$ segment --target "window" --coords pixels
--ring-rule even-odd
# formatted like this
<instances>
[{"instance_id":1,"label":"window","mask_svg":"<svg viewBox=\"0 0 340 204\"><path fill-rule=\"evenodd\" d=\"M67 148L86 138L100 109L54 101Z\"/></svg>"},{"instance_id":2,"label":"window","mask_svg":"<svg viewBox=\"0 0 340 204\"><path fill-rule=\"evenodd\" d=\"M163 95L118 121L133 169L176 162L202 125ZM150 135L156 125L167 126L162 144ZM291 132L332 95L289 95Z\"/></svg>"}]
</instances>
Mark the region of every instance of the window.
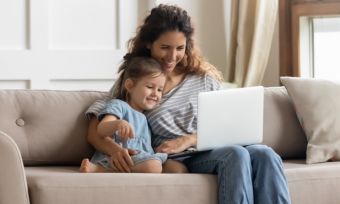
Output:
<instances>
[{"instance_id":1,"label":"window","mask_svg":"<svg viewBox=\"0 0 340 204\"><path fill-rule=\"evenodd\" d=\"M318 78L325 78L329 79L340 80L340 60L339 56L340 50L340 17L334 18L312 18L313 36L313 43L314 47L313 51L314 63L313 69L314 75L313 77Z\"/></svg>"},{"instance_id":2,"label":"window","mask_svg":"<svg viewBox=\"0 0 340 204\"><path fill-rule=\"evenodd\" d=\"M280 0L280 76L296 76L320 78L340 81L340 57L338 53L340 53L340 0Z\"/></svg>"},{"instance_id":3,"label":"window","mask_svg":"<svg viewBox=\"0 0 340 204\"><path fill-rule=\"evenodd\" d=\"M340 81L340 60L339 56L340 50L340 16L328 17L300 17L300 36L299 34L300 42L300 53L299 57L300 65L300 75L303 77L310 77L323 79L338 80Z\"/></svg>"}]
</instances>

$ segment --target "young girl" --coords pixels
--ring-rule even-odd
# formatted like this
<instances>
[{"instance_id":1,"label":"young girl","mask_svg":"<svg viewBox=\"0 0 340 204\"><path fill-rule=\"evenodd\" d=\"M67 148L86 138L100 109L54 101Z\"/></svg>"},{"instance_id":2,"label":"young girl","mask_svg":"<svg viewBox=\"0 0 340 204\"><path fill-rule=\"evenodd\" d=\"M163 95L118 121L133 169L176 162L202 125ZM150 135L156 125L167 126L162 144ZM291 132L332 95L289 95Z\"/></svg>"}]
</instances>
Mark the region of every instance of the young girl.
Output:
<instances>
[{"instance_id":1,"label":"young girl","mask_svg":"<svg viewBox=\"0 0 340 204\"><path fill-rule=\"evenodd\" d=\"M115 85L115 92L112 100L107 103L105 107L98 116L99 124L97 129L100 136L104 139L107 137L113 137L115 144L115 160L110 162L110 157L98 151L94 155L91 160L87 159L83 159L80 169L83 172L118 172L124 169L130 172L157 173L162 173L162 164L167 160L167 154L163 153L154 153L151 144L151 133L145 116L142 111L153 109L158 104L161 98L163 89L165 82L165 75L161 66L158 62L151 58L141 57L136 57L128 64L120 69L121 75ZM114 166L108 165L113 161ZM121 162L122 159L126 162Z\"/></svg>"}]
</instances>

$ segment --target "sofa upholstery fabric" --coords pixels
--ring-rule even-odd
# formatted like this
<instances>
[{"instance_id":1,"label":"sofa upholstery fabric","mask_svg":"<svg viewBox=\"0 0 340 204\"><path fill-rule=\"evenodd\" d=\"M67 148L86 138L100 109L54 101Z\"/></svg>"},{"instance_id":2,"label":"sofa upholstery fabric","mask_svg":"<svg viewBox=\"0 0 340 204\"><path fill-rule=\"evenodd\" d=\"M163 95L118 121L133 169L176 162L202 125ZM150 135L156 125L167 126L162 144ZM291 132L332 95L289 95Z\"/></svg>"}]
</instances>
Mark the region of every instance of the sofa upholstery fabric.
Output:
<instances>
[{"instance_id":1,"label":"sofa upholstery fabric","mask_svg":"<svg viewBox=\"0 0 340 204\"><path fill-rule=\"evenodd\" d=\"M263 143L273 148L281 157L285 159L290 158L305 158L307 141L303 130L299 122L295 112L294 107L289 96L288 95L287 90L283 87L271 87L265 89L264 100L264 137L263 135L264 140Z\"/></svg>"},{"instance_id":2,"label":"sofa upholstery fabric","mask_svg":"<svg viewBox=\"0 0 340 204\"><path fill-rule=\"evenodd\" d=\"M84 92L80 91L76 92L68 91L43 91L21 90L0 90L0 111L1 115L0 120L0 130L6 133L12 137L20 149L23 160L26 165L79 164L80 159L91 154L93 150L85 139L88 124L86 119L84 113L88 106L96 99L101 97L103 93L97 92Z\"/></svg>"},{"instance_id":3,"label":"sofa upholstery fabric","mask_svg":"<svg viewBox=\"0 0 340 204\"><path fill-rule=\"evenodd\" d=\"M86 138L88 122L83 114L88 106L106 93L91 91L39 91L17 90L0 90L0 160L6 164L0 170L0 203L37 204L57 204L118 203L124 204L133 203L143 204L158 203L174 203L217 204L217 183L215 175L201 174L168 174L80 173L78 169L81 161L85 157L90 157L94 149L86 142ZM264 139L263 143L273 148L284 160L285 171L293 204L333 204L340 202L340 173L340 162L323 163L310 165L306 164L305 153L307 144L305 135L298 121L291 101L284 87L271 87L265 89L264 111Z\"/></svg>"},{"instance_id":4,"label":"sofa upholstery fabric","mask_svg":"<svg viewBox=\"0 0 340 204\"><path fill-rule=\"evenodd\" d=\"M30 167L26 168L28 183L30 187L31 199L34 204L51 204L70 203L71 199L73 203L90 204L98 203L102 204L123 203L162 203L166 204L183 203L200 203L204 204L217 200L216 177L212 175L192 174L184 176L179 174L134 174L122 173L113 175L109 173L94 173L92 174L78 173L78 168L74 167Z\"/></svg>"},{"instance_id":5,"label":"sofa upholstery fabric","mask_svg":"<svg viewBox=\"0 0 340 204\"><path fill-rule=\"evenodd\" d=\"M305 160L285 160L284 162L285 174L288 180L289 188L291 199L293 204L315 204L319 203L336 204L340 203L340 166L339 162L333 162L314 164L306 164Z\"/></svg>"}]
</instances>

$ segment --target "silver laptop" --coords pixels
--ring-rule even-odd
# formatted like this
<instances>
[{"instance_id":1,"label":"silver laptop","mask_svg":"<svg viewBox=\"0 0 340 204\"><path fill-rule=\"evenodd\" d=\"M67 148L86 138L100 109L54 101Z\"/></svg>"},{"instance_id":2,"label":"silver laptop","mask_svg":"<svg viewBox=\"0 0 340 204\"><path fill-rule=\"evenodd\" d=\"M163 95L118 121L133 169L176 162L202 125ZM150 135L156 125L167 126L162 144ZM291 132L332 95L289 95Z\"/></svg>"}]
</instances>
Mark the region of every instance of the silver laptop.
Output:
<instances>
[{"instance_id":1,"label":"silver laptop","mask_svg":"<svg viewBox=\"0 0 340 204\"><path fill-rule=\"evenodd\" d=\"M239 88L199 93L198 99L197 148L174 154L169 154L169 158L175 158L187 156L227 145L247 145L261 143L263 138L263 111L264 89L261 85L256 87Z\"/></svg>"}]
</instances>

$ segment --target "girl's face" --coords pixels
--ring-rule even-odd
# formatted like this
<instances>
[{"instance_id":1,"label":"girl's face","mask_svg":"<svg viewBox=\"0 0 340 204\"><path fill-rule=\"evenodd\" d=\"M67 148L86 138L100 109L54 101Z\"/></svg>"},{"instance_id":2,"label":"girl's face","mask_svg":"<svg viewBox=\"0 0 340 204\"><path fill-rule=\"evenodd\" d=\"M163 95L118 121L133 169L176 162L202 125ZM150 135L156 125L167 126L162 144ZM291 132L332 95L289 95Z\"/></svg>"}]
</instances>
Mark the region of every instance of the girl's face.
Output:
<instances>
[{"instance_id":1,"label":"girl's face","mask_svg":"<svg viewBox=\"0 0 340 204\"><path fill-rule=\"evenodd\" d=\"M141 112L145 110L149 110L155 107L160 102L166 78L164 74L156 73L158 74L153 74L140 78L137 82L133 82L131 79L127 79L125 83L125 87L127 90L129 94L129 100L128 102L130 106L136 110Z\"/></svg>"},{"instance_id":2,"label":"girl's face","mask_svg":"<svg viewBox=\"0 0 340 204\"><path fill-rule=\"evenodd\" d=\"M174 70L176 66L183 58L185 54L186 44L186 38L184 34L184 33L177 31L170 31L163 33L158 39L148 46L151 52L151 57L152 57L158 61L162 66L166 73L170 73Z\"/></svg>"}]
</instances>

